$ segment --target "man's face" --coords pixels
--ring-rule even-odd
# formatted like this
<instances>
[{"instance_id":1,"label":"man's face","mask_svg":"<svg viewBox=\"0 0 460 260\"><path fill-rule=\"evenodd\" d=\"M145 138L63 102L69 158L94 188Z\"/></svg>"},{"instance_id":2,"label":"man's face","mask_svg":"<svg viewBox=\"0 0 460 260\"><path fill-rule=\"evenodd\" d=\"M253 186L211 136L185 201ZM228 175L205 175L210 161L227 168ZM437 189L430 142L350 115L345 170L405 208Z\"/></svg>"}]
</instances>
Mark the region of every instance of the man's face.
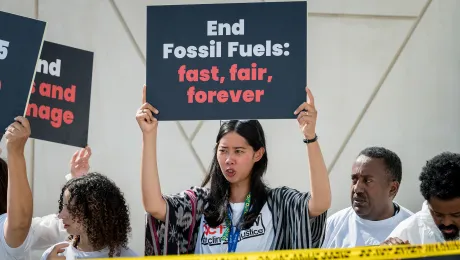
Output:
<instances>
[{"instance_id":1,"label":"man's face","mask_svg":"<svg viewBox=\"0 0 460 260\"><path fill-rule=\"evenodd\" d=\"M358 216L365 219L372 220L382 220L382 214L388 206L389 200L392 200L392 192L394 193L397 189L396 182L390 181L390 177L383 159L372 158L362 155L358 157L353 165L352 170L351 201L352 207Z\"/></svg>"},{"instance_id":2,"label":"man's face","mask_svg":"<svg viewBox=\"0 0 460 260\"><path fill-rule=\"evenodd\" d=\"M437 226L442 233L446 241L453 240L457 240L460 238L459 234L460 222L460 198L457 198L449 200L441 200L433 196L428 202L430 211L434 221Z\"/></svg>"}]
</instances>

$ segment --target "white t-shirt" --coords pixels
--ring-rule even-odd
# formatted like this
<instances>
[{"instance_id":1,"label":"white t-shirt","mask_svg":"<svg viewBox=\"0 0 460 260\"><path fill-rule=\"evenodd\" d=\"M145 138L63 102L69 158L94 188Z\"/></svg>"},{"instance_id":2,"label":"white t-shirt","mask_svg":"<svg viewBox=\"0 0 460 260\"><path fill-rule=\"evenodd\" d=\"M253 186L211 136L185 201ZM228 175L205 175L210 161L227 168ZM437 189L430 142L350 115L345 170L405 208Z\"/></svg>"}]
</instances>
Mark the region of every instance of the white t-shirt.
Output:
<instances>
[{"instance_id":1,"label":"white t-shirt","mask_svg":"<svg viewBox=\"0 0 460 260\"><path fill-rule=\"evenodd\" d=\"M421 210L410 217L403 221L389 234L388 238L393 237L399 238L404 241L408 240L410 244L424 244L439 243L446 242L441 232L435 223L430 213L426 200L423 205Z\"/></svg>"},{"instance_id":2,"label":"white t-shirt","mask_svg":"<svg viewBox=\"0 0 460 260\"><path fill-rule=\"evenodd\" d=\"M69 246L65 248L65 250L62 254L58 254L61 256L65 256L67 260L83 259L94 258L107 258L108 256L109 251L108 249L104 249L99 251L91 252L83 252L77 249L69 244ZM133 251L134 250L129 249L122 249L120 256L121 257L135 257L140 256ZM54 245L53 246L47 249L43 254L41 258L41 260L45 260L53 249Z\"/></svg>"},{"instance_id":3,"label":"white t-shirt","mask_svg":"<svg viewBox=\"0 0 460 260\"><path fill-rule=\"evenodd\" d=\"M236 251L234 252L261 252L270 250L274 239L274 232L272 215L267 204L265 204L256 220L251 228L246 230L241 230L238 241ZM228 249L227 242L221 243L221 238L227 225L224 223L215 228L210 228L207 224L203 216L201 220L195 252L195 254L207 254L226 253ZM232 210L233 223L238 223L244 207L244 203L230 203Z\"/></svg>"},{"instance_id":4,"label":"white t-shirt","mask_svg":"<svg viewBox=\"0 0 460 260\"><path fill-rule=\"evenodd\" d=\"M68 235L67 231L64 228L62 222L58 218L56 214L53 214L42 217L36 217L32 219L31 227L27 238L23 245L18 250L9 248L5 242L4 235L4 224L7 218L7 213L0 215L0 227L2 231L0 251L0 256L3 256L1 252L6 251L4 252L14 251L18 253L24 252L24 257L15 256L13 259L23 260L37 259L41 256L43 251L49 247L61 241L65 240ZM0 257L0 259L11 259L6 257Z\"/></svg>"},{"instance_id":5,"label":"white t-shirt","mask_svg":"<svg viewBox=\"0 0 460 260\"><path fill-rule=\"evenodd\" d=\"M398 205L400 209L396 215L387 219L379 221L371 221L360 218L351 207L346 208L334 214L327 219L325 240L322 246L324 248L348 248L360 246L365 246L378 245L386 240L391 231L402 221L414 214L411 211Z\"/></svg>"},{"instance_id":6,"label":"white t-shirt","mask_svg":"<svg viewBox=\"0 0 460 260\"><path fill-rule=\"evenodd\" d=\"M7 218L7 213L0 215L0 229L1 233L0 238L0 259L3 260L28 260L30 259L31 237L30 232L26 239L22 245L16 248L13 248L9 247L5 240L4 225Z\"/></svg>"},{"instance_id":7,"label":"white t-shirt","mask_svg":"<svg viewBox=\"0 0 460 260\"><path fill-rule=\"evenodd\" d=\"M52 214L42 217L36 217L32 219L31 230L32 234L31 255L31 259L40 259L44 251L51 246L60 242L66 240L69 235L63 225L62 220L59 219L56 214Z\"/></svg>"}]
</instances>

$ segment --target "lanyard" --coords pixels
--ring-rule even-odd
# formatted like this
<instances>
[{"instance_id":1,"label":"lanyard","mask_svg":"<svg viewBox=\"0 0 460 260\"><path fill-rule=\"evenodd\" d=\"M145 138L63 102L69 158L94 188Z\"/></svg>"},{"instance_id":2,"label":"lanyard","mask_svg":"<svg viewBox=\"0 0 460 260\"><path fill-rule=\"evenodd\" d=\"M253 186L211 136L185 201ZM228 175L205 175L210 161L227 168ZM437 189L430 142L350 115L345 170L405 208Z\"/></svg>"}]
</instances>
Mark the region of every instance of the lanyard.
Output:
<instances>
[{"instance_id":1,"label":"lanyard","mask_svg":"<svg viewBox=\"0 0 460 260\"><path fill-rule=\"evenodd\" d=\"M227 241L228 241L228 252L235 252L239 238L240 230L239 225L232 226L232 212L230 206L228 206L227 213L226 224L226 228L222 236L222 242ZM241 222L243 219L244 215L248 212L250 204L251 198L251 194L249 193L246 198L243 210L241 217L239 221Z\"/></svg>"}]
</instances>

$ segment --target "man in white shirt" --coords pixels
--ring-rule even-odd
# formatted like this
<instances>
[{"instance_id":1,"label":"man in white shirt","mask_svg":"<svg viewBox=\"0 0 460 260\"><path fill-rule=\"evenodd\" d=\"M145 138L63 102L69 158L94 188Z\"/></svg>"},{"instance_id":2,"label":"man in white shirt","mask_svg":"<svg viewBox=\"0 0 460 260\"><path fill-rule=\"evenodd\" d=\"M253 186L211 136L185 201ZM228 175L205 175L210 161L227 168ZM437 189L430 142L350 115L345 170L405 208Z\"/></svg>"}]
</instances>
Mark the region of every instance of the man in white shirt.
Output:
<instances>
[{"instance_id":1,"label":"man in white shirt","mask_svg":"<svg viewBox=\"0 0 460 260\"><path fill-rule=\"evenodd\" d=\"M413 214L413 213L393 201L398 192L402 177L402 167L400 159L397 154L385 148L379 147L369 147L360 152L352 167L351 180L351 207L346 208L330 216L327 221L325 239L322 246L324 248L347 248L361 246L379 245L387 238L390 233L399 223Z\"/></svg>"},{"instance_id":2,"label":"man in white shirt","mask_svg":"<svg viewBox=\"0 0 460 260\"><path fill-rule=\"evenodd\" d=\"M420 187L421 192L426 201L424 203L421 210L412 216L402 222L393 230L384 244L400 244L404 243L417 244L428 244L455 240L459 240L460 236L459 232L460 228L460 154L445 152L434 157L426 163L419 178L421 182Z\"/></svg>"}]
</instances>

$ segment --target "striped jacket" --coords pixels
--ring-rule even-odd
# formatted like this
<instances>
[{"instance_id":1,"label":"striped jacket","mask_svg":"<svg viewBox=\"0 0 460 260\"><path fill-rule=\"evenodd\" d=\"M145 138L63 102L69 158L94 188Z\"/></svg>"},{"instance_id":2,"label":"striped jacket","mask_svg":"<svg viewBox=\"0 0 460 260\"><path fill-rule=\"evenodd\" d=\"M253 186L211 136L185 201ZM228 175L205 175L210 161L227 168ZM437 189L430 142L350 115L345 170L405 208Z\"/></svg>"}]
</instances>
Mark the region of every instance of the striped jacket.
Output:
<instances>
[{"instance_id":1,"label":"striped jacket","mask_svg":"<svg viewBox=\"0 0 460 260\"><path fill-rule=\"evenodd\" d=\"M198 236L200 223L209 192L209 188L197 187L192 188L175 195L164 196L167 206L166 220L163 222L156 219L147 213L145 239L145 256L163 255L193 254ZM281 188L270 189L268 195L267 202L272 214L275 234L273 250L298 249L320 248L324 239L327 211L316 217L310 218L308 214L308 202L310 198L310 193L303 193L287 187L279 187Z\"/></svg>"}]
</instances>

